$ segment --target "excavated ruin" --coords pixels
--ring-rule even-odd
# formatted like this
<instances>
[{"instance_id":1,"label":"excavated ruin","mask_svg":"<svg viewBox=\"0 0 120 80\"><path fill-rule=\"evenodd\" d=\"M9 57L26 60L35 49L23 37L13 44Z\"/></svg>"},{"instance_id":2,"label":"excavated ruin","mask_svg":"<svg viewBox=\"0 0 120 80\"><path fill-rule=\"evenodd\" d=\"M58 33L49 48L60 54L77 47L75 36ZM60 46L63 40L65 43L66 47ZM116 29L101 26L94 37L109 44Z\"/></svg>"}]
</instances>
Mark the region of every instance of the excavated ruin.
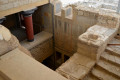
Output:
<instances>
[{"instance_id":1,"label":"excavated ruin","mask_svg":"<svg viewBox=\"0 0 120 80\"><path fill-rule=\"evenodd\" d=\"M63 0L60 1L58 0L5 0L0 0L0 80L120 80L120 24L119 5L120 1L116 0L83 0L76 2L69 1L63 4Z\"/></svg>"}]
</instances>

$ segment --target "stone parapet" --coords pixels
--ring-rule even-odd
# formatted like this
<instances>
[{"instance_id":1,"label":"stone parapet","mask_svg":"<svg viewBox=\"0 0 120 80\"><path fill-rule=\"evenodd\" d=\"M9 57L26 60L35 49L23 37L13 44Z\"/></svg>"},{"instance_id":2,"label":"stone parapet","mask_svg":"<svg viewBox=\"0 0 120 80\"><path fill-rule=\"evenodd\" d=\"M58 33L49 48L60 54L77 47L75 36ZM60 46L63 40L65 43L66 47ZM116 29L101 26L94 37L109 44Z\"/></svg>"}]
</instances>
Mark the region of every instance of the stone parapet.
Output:
<instances>
[{"instance_id":1,"label":"stone parapet","mask_svg":"<svg viewBox=\"0 0 120 80\"><path fill-rule=\"evenodd\" d=\"M78 46L78 53L85 55L93 59L98 60L99 60L101 53L103 53L109 41L113 38L114 38L117 33L118 28L112 28L114 29L103 27L104 26L95 25L90 28L83 34L79 37Z\"/></svg>"}]
</instances>

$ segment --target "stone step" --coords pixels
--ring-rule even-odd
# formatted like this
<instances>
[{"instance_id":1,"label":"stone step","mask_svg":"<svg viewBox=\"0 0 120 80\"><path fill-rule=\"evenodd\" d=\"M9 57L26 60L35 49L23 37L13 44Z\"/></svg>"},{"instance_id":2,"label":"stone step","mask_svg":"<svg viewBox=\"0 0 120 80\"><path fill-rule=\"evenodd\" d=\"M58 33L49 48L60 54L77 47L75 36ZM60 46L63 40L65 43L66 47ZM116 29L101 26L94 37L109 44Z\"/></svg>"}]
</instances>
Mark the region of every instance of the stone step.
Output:
<instances>
[{"instance_id":1,"label":"stone step","mask_svg":"<svg viewBox=\"0 0 120 80\"><path fill-rule=\"evenodd\" d=\"M109 62L113 64L113 65L120 66L120 58L111 54L107 53L109 52L105 52L101 55L101 59Z\"/></svg>"},{"instance_id":2,"label":"stone step","mask_svg":"<svg viewBox=\"0 0 120 80\"><path fill-rule=\"evenodd\" d=\"M100 80L100 79L96 77L90 73L91 74L87 74L89 75L87 76L82 80Z\"/></svg>"},{"instance_id":3,"label":"stone step","mask_svg":"<svg viewBox=\"0 0 120 80\"><path fill-rule=\"evenodd\" d=\"M92 70L92 74L96 77L101 80L120 80L118 78L114 77L110 74L109 75L106 71L105 73L105 70L101 69L100 68L96 66L97 67Z\"/></svg>"},{"instance_id":4,"label":"stone step","mask_svg":"<svg viewBox=\"0 0 120 80\"><path fill-rule=\"evenodd\" d=\"M85 56L80 54L81 53L76 53L71 57L69 58L71 59L69 59L64 63L56 70L57 72L65 77L70 80L80 80L84 78L85 76L86 78L86 76L91 70L95 64L95 61Z\"/></svg>"},{"instance_id":5,"label":"stone step","mask_svg":"<svg viewBox=\"0 0 120 80\"><path fill-rule=\"evenodd\" d=\"M98 66L104 69L104 70L117 77L120 79L120 67L114 65L106 61L102 60L101 60L97 63L97 67Z\"/></svg>"},{"instance_id":6,"label":"stone step","mask_svg":"<svg viewBox=\"0 0 120 80\"><path fill-rule=\"evenodd\" d=\"M118 45L109 45L106 49L106 51L113 55L120 57L120 46ZM114 39L108 44L120 44L120 40L116 39Z\"/></svg>"},{"instance_id":7,"label":"stone step","mask_svg":"<svg viewBox=\"0 0 120 80\"><path fill-rule=\"evenodd\" d=\"M120 48L115 47L111 46L113 47L108 46L105 51L109 53L110 54L120 57Z\"/></svg>"}]
</instances>

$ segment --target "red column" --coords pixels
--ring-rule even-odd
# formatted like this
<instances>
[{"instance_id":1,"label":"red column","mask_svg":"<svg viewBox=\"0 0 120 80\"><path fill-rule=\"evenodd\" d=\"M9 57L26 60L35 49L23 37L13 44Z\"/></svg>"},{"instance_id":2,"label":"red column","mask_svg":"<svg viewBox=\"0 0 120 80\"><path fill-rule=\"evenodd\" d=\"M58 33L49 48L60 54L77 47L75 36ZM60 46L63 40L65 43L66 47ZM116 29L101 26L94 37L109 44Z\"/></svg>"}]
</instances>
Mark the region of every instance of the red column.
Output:
<instances>
[{"instance_id":1,"label":"red column","mask_svg":"<svg viewBox=\"0 0 120 80\"><path fill-rule=\"evenodd\" d=\"M34 9L23 11L21 12L23 16L24 20L24 23L26 28L27 38L29 42L33 42L34 40L34 33L33 26L32 15L35 11L36 10L38 9L36 8L32 8Z\"/></svg>"},{"instance_id":2,"label":"red column","mask_svg":"<svg viewBox=\"0 0 120 80\"><path fill-rule=\"evenodd\" d=\"M32 15L28 15L30 16L24 16L24 23L26 28L27 38L29 42L35 41L34 40L34 33L33 26Z\"/></svg>"}]
</instances>

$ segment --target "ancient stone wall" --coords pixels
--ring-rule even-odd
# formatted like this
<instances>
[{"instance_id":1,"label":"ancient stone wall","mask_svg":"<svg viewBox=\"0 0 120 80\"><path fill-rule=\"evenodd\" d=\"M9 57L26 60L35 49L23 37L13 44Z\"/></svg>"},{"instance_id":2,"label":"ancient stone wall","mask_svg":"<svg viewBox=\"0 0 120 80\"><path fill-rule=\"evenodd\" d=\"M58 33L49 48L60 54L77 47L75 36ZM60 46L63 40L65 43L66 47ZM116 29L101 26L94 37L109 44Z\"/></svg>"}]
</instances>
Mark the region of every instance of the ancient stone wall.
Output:
<instances>
[{"instance_id":1,"label":"ancient stone wall","mask_svg":"<svg viewBox=\"0 0 120 80\"><path fill-rule=\"evenodd\" d=\"M47 5L38 7L38 11L37 9L36 11L33 15L33 23L35 28L38 29L40 26L40 29L45 31L48 32L53 33L53 26L52 19L53 21L52 16L52 5L50 4L45 4Z\"/></svg>"},{"instance_id":2,"label":"ancient stone wall","mask_svg":"<svg viewBox=\"0 0 120 80\"><path fill-rule=\"evenodd\" d=\"M118 18L114 18L118 16L117 14L109 11L105 11L104 9L104 11L100 9L87 7L82 5L83 6L70 5L72 8L71 12L72 11L71 15L67 16L66 17L66 13L69 8L68 6L65 8L61 8L61 11L60 11L56 13L55 14L55 25L54 29L55 35L55 45L56 47L66 51L74 52L72 53L76 52L77 46L77 40L79 35L80 35L87 31L86 30L92 26L97 24L98 25L103 26L109 28L117 28L119 27ZM59 7L60 9L60 4ZM59 6L54 6L57 7ZM57 3L58 5L58 2Z\"/></svg>"},{"instance_id":3,"label":"ancient stone wall","mask_svg":"<svg viewBox=\"0 0 120 80\"><path fill-rule=\"evenodd\" d=\"M30 43L25 40L21 42L22 47L23 46L30 51L33 57L40 62L41 62L53 54L54 53L53 49L54 51L53 46L53 34L43 31L39 33L34 36L35 40L34 41Z\"/></svg>"},{"instance_id":4,"label":"ancient stone wall","mask_svg":"<svg viewBox=\"0 0 120 80\"><path fill-rule=\"evenodd\" d=\"M75 51L72 49L74 49L72 45L73 45L73 42L72 37L73 39L72 34L72 30L74 23L72 14L74 14L70 11L72 11L72 8L70 7L66 8L65 7L62 11L60 16L57 16L61 13L57 13L55 17L55 25L54 29L55 39L55 46L63 49L67 51L71 52Z\"/></svg>"},{"instance_id":5,"label":"ancient stone wall","mask_svg":"<svg viewBox=\"0 0 120 80\"><path fill-rule=\"evenodd\" d=\"M78 36L85 32L89 27L95 25L97 23L96 16L97 15L92 14L91 13L89 17L89 13L84 11L80 11L78 10L73 6L69 7L63 8L60 9L62 10L56 13L55 14L55 25L54 29L55 35L55 46L63 50L68 51L74 53L76 52L77 46L77 42ZM66 14L70 13L69 14L69 15Z\"/></svg>"},{"instance_id":6,"label":"ancient stone wall","mask_svg":"<svg viewBox=\"0 0 120 80\"><path fill-rule=\"evenodd\" d=\"M1 25L0 26L0 46L1 44L0 49L0 56L1 56L11 51L12 50L16 49L17 48L18 48L23 52L28 55L32 57L30 52L22 46L20 44L17 38L11 34L11 33L8 29Z\"/></svg>"},{"instance_id":7,"label":"ancient stone wall","mask_svg":"<svg viewBox=\"0 0 120 80\"><path fill-rule=\"evenodd\" d=\"M43 0L0 0L0 11L1 11L13 8L17 7L31 3L33 3L39 1L39 2Z\"/></svg>"},{"instance_id":8,"label":"ancient stone wall","mask_svg":"<svg viewBox=\"0 0 120 80\"><path fill-rule=\"evenodd\" d=\"M42 60L44 60L50 56L54 53L53 50L53 38L51 38L38 45L31 49L30 51L32 55L37 61L42 62L44 61Z\"/></svg>"}]
</instances>

